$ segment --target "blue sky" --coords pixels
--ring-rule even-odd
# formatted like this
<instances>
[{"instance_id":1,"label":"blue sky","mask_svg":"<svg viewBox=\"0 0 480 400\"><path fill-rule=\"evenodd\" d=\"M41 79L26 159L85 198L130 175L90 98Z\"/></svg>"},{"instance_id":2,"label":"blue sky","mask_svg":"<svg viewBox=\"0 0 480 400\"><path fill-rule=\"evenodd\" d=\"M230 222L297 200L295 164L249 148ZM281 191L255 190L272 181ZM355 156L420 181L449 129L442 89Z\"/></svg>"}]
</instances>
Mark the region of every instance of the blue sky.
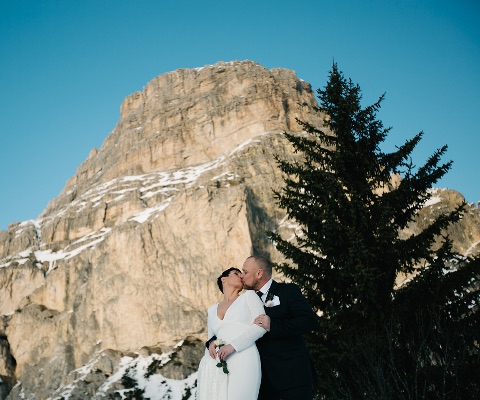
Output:
<instances>
[{"instance_id":1,"label":"blue sky","mask_svg":"<svg viewBox=\"0 0 480 400\"><path fill-rule=\"evenodd\" d=\"M444 1L440 0L275 0L209 1L155 0L0 0L0 99L1 121L0 170L0 230L6 229L9 223L36 218L61 189L94 147L99 147L118 121L120 104L127 95L142 88L155 76L180 68L195 68L221 61L253 60L268 68L281 67L292 69L316 89L325 85L332 62L336 61L345 75L361 86L366 106L385 92L386 97L379 115L385 125L393 128L385 145L388 150L423 130L425 135L414 155L414 164L421 165L434 150L446 144L450 147L444 161L454 160L453 168L437 186L458 190L471 202L480 202L479 167L480 129L477 120L480 107L480 2L473 0Z\"/></svg>"}]
</instances>

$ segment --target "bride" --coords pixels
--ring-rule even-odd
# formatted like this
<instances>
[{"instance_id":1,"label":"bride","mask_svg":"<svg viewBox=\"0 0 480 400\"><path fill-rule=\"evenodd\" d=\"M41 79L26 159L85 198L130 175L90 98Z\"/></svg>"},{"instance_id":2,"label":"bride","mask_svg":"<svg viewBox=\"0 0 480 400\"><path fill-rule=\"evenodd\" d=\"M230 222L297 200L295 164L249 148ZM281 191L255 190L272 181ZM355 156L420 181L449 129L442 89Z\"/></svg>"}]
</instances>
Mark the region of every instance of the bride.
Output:
<instances>
[{"instance_id":1,"label":"bride","mask_svg":"<svg viewBox=\"0 0 480 400\"><path fill-rule=\"evenodd\" d=\"M255 341L264 335L266 330L252 323L257 316L265 313L262 302L253 290L248 290L240 295L243 285L240 277L242 272L236 268L229 268L223 272L217 280L218 287L224 296L222 301L209 307L208 312L208 337L216 336L217 340L210 345L200 363L198 375L198 400L257 400L261 379L261 368L259 355Z\"/></svg>"}]
</instances>

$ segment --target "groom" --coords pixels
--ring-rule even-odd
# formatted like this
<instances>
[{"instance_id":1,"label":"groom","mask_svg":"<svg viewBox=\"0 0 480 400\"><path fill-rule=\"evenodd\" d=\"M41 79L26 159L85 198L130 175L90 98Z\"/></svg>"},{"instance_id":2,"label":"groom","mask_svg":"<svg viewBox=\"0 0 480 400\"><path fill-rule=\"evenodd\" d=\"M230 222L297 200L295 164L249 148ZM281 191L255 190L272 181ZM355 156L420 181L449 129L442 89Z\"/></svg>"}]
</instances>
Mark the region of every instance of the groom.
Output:
<instances>
[{"instance_id":1,"label":"groom","mask_svg":"<svg viewBox=\"0 0 480 400\"><path fill-rule=\"evenodd\" d=\"M258 400L313 400L313 371L310 359L303 335L317 329L317 321L316 316L296 285L292 283L279 283L272 280L272 267L270 261L264 257L258 256L251 256L246 259L243 265L241 278L245 289L255 290L264 303L266 315L260 315L253 322L268 332L256 342L261 359L262 373L262 378ZM215 346L213 342L217 337L213 336L206 344L206 347ZM215 348L209 350L214 353Z\"/></svg>"},{"instance_id":2,"label":"groom","mask_svg":"<svg viewBox=\"0 0 480 400\"><path fill-rule=\"evenodd\" d=\"M313 396L313 373L310 359L303 335L317 329L317 320L316 316L296 285L292 283L279 283L271 279L272 267L270 261L264 257L251 256L246 259L243 265L241 278L245 289L254 289L263 301L266 314L256 318L254 322L268 332L256 342L260 354L262 369L262 380L258 400L311 400Z\"/></svg>"}]
</instances>

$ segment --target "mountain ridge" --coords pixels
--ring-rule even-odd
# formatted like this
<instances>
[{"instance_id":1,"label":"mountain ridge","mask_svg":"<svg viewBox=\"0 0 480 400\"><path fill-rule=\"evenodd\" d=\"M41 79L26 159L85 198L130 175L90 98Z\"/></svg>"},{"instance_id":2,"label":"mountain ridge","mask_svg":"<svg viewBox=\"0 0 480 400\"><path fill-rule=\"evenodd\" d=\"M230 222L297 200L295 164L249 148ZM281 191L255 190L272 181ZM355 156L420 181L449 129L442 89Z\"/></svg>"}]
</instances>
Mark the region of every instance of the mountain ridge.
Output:
<instances>
[{"instance_id":1,"label":"mountain ridge","mask_svg":"<svg viewBox=\"0 0 480 400\"><path fill-rule=\"evenodd\" d=\"M274 154L290 160L296 156L282 132L302 133L296 118L319 125L323 121L313 110L317 103L311 86L286 69L269 69L250 61L236 61L192 69L180 69L155 77L141 91L130 94L122 103L119 122L98 149L93 149L56 198L51 200L38 219L10 225L8 230L0 233L0 399L57 399L70 396L95 399L114 395L126 390L148 390L157 386L156 398L170 390L178 399L194 395L196 364L203 352L202 342L206 339L206 309L220 298L215 282L221 271L231 266L240 266L245 258L256 251L267 254L276 262L281 258L264 235L267 230L276 230L291 236L295 229L275 203L271 191L281 189L283 178L274 161ZM477 252L480 236L478 208L470 207L462 222L454 229L456 250ZM412 232L428 221L429 215L455 206L464 198L454 191L440 190L435 194L440 200L427 205Z\"/></svg>"}]
</instances>

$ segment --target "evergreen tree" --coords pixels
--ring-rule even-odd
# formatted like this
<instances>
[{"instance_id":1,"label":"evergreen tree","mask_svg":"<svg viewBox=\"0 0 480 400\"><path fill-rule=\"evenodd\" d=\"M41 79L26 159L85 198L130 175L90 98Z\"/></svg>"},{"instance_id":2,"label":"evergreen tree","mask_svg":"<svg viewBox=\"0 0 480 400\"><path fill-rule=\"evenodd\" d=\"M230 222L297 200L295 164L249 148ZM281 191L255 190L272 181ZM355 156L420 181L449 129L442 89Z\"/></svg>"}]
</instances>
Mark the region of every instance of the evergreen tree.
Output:
<instances>
[{"instance_id":1,"label":"evergreen tree","mask_svg":"<svg viewBox=\"0 0 480 400\"><path fill-rule=\"evenodd\" d=\"M480 398L480 354L479 350L480 338L480 258L468 259L457 256L448 260L443 255L437 258L433 263L422 269L412 282L398 290L395 296L395 311L391 320L395 320L395 340L391 345L392 357L396 362L395 369L397 373L398 392L411 395L402 398L413 398L473 400ZM418 395L414 396L415 390Z\"/></svg>"},{"instance_id":2,"label":"evergreen tree","mask_svg":"<svg viewBox=\"0 0 480 400\"><path fill-rule=\"evenodd\" d=\"M452 162L440 163L448 147L436 150L423 166L416 168L411 161L411 154L423 136L422 131L389 154L379 149L390 131L376 116L384 97L380 97L375 104L362 108L360 87L345 78L334 63L326 87L317 91L320 105L315 111L324 116L324 126L318 127L299 120L305 134L285 134L300 157L295 161L277 160L279 167L285 174L285 188L275 194L278 203L300 227L294 241L285 240L278 234L271 232L270 237L288 261L278 266L285 276L299 284L313 308L322 315L320 321L321 329L310 340L319 375L320 392L327 398L394 398L399 389L392 384L399 372L391 368L397 368L399 326L397 316L406 317L407 301L396 303L395 280L399 272L412 273L419 264L429 265L445 263L453 257L448 239L440 248L434 246L435 242L448 226L460 219L465 203L450 213L438 216L422 233L405 238L401 234L414 219L431 195L429 189L451 168ZM396 185L393 179L394 175L402 177Z\"/></svg>"}]
</instances>

